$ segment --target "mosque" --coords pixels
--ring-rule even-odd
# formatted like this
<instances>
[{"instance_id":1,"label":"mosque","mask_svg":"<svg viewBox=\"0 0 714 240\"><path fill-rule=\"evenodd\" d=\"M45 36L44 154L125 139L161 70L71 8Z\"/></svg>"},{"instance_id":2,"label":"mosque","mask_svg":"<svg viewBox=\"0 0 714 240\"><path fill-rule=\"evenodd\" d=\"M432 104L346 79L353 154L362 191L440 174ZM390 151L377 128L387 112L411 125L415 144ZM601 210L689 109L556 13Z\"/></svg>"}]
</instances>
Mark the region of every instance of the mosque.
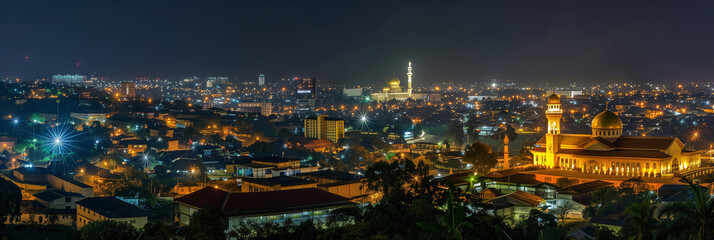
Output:
<instances>
[{"instance_id":1,"label":"mosque","mask_svg":"<svg viewBox=\"0 0 714 240\"><path fill-rule=\"evenodd\" d=\"M429 100L430 95L421 93L414 93L412 87L412 64L413 63L409 62L407 72L407 88L405 89L402 88L400 79L395 76L390 79L387 83L388 85L382 89L382 92L371 93L371 97L374 101L381 102L385 102L393 100L401 101L405 101L410 98L416 100L418 99Z\"/></svg>"},{"instance_id":2,"label":"mosque","mask_svg":"<svg viewBox=\"0 0 714 240\"><path fill-rule=\"evenodd\" d=\"M560 122L563 113L559 96L555 94L548 96L546 115L548 121L547 133L534 146L531 150L533 154L533 165L541 167L597 174L625 176L660 177L674 176L675 173L700 167L700 151L691 151L683 149L685 145L676 137L622 136L623 123L618 115L606 109L595 117L592 122L592 134L561 134L560 129Z\"/></svg>"}]
</instances>

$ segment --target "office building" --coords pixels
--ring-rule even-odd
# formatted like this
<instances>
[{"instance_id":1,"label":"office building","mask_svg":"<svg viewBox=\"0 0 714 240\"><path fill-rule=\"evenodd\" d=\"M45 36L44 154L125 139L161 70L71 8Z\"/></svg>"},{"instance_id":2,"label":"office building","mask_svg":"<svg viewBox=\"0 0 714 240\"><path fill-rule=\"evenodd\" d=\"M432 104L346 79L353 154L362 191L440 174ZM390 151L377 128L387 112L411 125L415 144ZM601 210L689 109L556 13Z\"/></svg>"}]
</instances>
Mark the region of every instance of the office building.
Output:
<instances>
[{"instance_id":1,"label":"office building","mask_svg":"<svg viewBox=\"0 0 714 240\"><path fill-rule=\"evenodd\" d=\"M272 103L267 102L240 102L236 104L236 108L234 108L235 111L242 112L259 112L262 114L260 115L269 116L272 114Z\"/></svg>"},{"instance_id":2,"label":"office building","mask_svg":"<svg viewBox=\"0 0 714 240\"><path fill-rule=\"evenodd\" d=\"M265 85L265 75L263 74L259 74L258 79L258 86L262 86Z\"/></svg>"},{"instance_id":3,"label":"office building","mask_svg":"<svg viewBox=\"0 0 714 240\"><path fill-rule=\"evenodd\" d=\"M208 77L206 80L206 87L208 88L219 87L228 83L228 77Z\"/></svg>"},{"instance_id":4,"label":"office building","mask_svg":"<svg viewBox=\"0 0 714 240\"><path fill-rule=\"evenodd\" d=\"M344 137L344 120L337 118L331 118L326 115L320 115L320 116L309 118L304 119L304 132L306 138L322 139L326 139L336 143L339 139Z\"/></svg>"},{"instance_id":5,"label":"office building","mask_svg":"<svg viewBox=\"0 0 714 240\"><path fill-rule=\"evenodd\" d=\"M87 80L87 76L83 75L73 74L58 74L52 76L52 82L55 84L83 84L88 81Z\"/></svg>"},{"instance_id":6,"label":"office building","mask_svg":"<svg viewBox=\"0 0 714 240\"><path fill-rule=\"evenodd\" d=\"M136 88L136 84L132 82L125 82L121 83L121 88L119 94L120 97L125 99L134 98L136 97L135 88Z\"/></svg>"},{"instance_id":7,"label":"office building","mask_svg":"<svg viewBox=\"0 0 714 240\"><path fill-rule=\"evenodd\" d=\"M296 88L296 98L299 99L315 99L316 97L316 79L314 78L295 78Z\"/></svg>"}]
</instances>

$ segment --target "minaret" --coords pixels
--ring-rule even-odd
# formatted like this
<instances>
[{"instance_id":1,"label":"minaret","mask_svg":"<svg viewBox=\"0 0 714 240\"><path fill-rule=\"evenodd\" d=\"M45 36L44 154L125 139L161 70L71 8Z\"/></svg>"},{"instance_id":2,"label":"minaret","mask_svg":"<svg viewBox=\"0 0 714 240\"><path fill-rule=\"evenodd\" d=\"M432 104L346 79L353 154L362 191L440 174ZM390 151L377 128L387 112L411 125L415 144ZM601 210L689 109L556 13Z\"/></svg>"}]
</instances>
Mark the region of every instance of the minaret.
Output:
<instances>
[{"instance_id":1,"label":"minaret","mask_svg":"<svg viewBox=\"0 0 714 240\"><path fill-rule=\"evenodd\" d=\"M508 148L509 140L507 136L508 135L506 135L503 142L504 144L504 152L503 169L508 169L510 168L509 157L509 153Z\"/></svg>"},{"instance_id":2,"label":"minaret","mask_svg":"<svg viewBox=\"0 0 714 240\"><path fill-rule=\"evenodd\" d=\"M412 74L413 76L412 70L412 66L411 60L408 64L408 70L407 74L408 78L408 91L410 97L412 94Z\"/></svg>"},{"instance_id":3,"label":"minaret","mask_svg":"<svg viewBox=\"0 0 714 240\"><path fill-rule=\"evenodd\" d=\"M559 150L560 146L559 140L560 138L560 121L563 114L559 97L557 94L553 94L548 97L546 116L548 120L548 124L546 138L546 161L545 165L550 168L558 167L558 162L555 156Z\"/></svg>"}]
</instances>

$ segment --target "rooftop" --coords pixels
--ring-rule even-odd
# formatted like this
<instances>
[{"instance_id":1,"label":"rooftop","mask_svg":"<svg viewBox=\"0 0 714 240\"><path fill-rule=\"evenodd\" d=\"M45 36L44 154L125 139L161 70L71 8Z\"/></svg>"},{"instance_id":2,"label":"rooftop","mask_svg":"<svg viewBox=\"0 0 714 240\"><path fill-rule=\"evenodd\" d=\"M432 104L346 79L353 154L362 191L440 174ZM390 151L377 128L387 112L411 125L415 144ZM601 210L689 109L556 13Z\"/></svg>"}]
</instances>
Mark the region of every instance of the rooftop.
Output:
<instances>
[{"instance_id":1,"label":"rooftop","mask_svg":"<svg viewBox=\"0 0 714 240\"><path fill-rule=\"evenodd\" d=\"M254 158L250 160L255 161L274 163L282 163L296 161L300 161L300 159L292 158L273 157L262 157L258 158Z\"/></svg>"},{"instance_id":2,"label":"rooftop","mask_svg":"<svg viewBox=\"0 0 714 240\"><path fill-rule=\"evenodd\" d=\"M32 195L35 197L39 199L47 202L54 201L54 200L66 197L83 197L83 195L76 193L66 192L58 190L48 190Z\"/></svg>"},{"instance_id":3,"label":"rooftop","mask_svg":"<svg viewBox=\"0 0 714 240\"><path fill-rule=\"evenodd\" d=\"M90 198L87 198L77 202L77 205L85 207L104 216L108 218L122 218L139 217L148 216L147 212L131 204L125 202L114 197L94 197Z\"/></svg>"},{"instance_id":4,"label":"rooftop","mask_svg":"<svg viewBox=\"0 0 714 240\"><path fill-rule=\"evenodd\" d=\"M215 188L208 187L174 200L174 201L198 208L203 208L207 206L211 206L220 209L225 215L254 215L296 211L318 208L355 205L355 203L344 197L315 188L309 188L289 190L260 192L238 193L231 193Z\"/></svg>"},{"instance_id":5,"label":"rooftop","mask_svg":"<svg viewBox=\"0 0 714 240\"><path fill-rule=\"evenodd\" d=\"M282 186L291 186L311 184L315 183L315 182L308 180L293 177L285 176L277 176L279 177L265 178L247 178L243 179L244 182L248 182L268 186L273 186L277 185Z\"/></svg>"},{"instance_id":6,"label":"rooftop","mask_svg":"<svg viewBox=\"0 0 714 240\"><path fill-rule=\"evenodd\" d=\"M349 181L356 180L364 178L363 176L346 172L341 171L329 170L322 170L320 171L311 172L305 173L300 173L296 175L301 176L312 176L314 177L328 179L340 181Z\"/></svg>"}]
</instances>

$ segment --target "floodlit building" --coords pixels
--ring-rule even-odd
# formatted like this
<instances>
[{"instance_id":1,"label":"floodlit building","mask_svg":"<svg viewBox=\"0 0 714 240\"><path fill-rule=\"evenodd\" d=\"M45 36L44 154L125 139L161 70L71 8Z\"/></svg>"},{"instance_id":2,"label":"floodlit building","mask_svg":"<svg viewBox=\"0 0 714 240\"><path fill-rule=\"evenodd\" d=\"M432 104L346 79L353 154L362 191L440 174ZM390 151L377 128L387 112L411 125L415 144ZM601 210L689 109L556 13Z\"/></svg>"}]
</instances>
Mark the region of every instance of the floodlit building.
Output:
<instances>
[{"instance_id":1,"label":"floodlit building","mask_svg":"<svg viewBox=\"0 0 714 240\"><path fill-rule=\"evenodd\" d=\"M546 114L548 125L546 135L537 142L531 151L534 156L533 165L548 168L556 168L587 173L626 176L635 176L654 177L671 176L681 171L700 167L700 151L685 150L682 142L675 137L622 136L623 124L618 115L610 111L606 110L595 116L592 122L592 134L564 134L560 132L563 109L561 109L560 97L556 94L551 94L548 99Z\"/></svg>"},{"instance_id":2,"label":"floodlit building","mask_svg":"<svg viewBox=\"0 0 714 240\"><path fill-rule=\"evenodd\" d=\"M82 84L86 82L87 82L87 76L85 75L71 74L57 74L52 76L52 82L56 84Z\"/></svg>"},{"instance_id":3,"label":"floodlit building","mask_svg":"<svg viewBox=\"0 0 714 240\"><path fill-rule=\"evenodd\" d=\"M263 74L259 74L258 79L258 86L262 86L265 85L265 75Z\"/></svg>"},{"instance_id":4,"label":"floodlit building","mask_svg":"<svg viewBox=\"0 0 714 240\"><path fill-rule=\"evenodd\" d=\"M304 119L304 132L306 138L323 139L327 139L335 143L340 139L344 137L344 120L337 118L331 118L326 115L320 115L320 116L309 118Z\"/></svg>"},{"instance_id":5,"label":"floodlit building","mask_svg":"<svg viewBox=\"0 0 714 240\"><path fill-rule=\"evenodd\" d=\"M235 111L242 112L259 112L264 116L270 116L272 113L272 103L268 102L238 102L240 103L236 103L236 108L234 108Z\"/></svg>"},{"instance_id":6,"label":"floodlit building","mask_svg":"<svg viewBox=\"0 0 714 240\"><path fill-rule=\"evenodd\" d=\"M372 100L380 102L385 102L393 100L401 101L405 101L410 98L416 100L421 99L427 101L434 101L436 97L440 100L440 94L418 93L414 93L412 86L412 78L413 74L411 61L410 63L409 61L407 71L407 87L405 90L401 85L401 81L398 77L394 76L387 81L387 86L384 87L381 92L372 93L371 96Z\"/></svg>"},{"instance_id":7,"label":"floodlit building","mask_svg":"<svg viewBox=\"0 0 714 240\"><path fill-rule=\"evenodd\" d=\"M135 93L136 84L132 82L124 82L122 83L121 84L121 88L119 94L119 96L126 99L127 98L132 98L136 97L136 91Z\"/></svg>"}]
</instances>

